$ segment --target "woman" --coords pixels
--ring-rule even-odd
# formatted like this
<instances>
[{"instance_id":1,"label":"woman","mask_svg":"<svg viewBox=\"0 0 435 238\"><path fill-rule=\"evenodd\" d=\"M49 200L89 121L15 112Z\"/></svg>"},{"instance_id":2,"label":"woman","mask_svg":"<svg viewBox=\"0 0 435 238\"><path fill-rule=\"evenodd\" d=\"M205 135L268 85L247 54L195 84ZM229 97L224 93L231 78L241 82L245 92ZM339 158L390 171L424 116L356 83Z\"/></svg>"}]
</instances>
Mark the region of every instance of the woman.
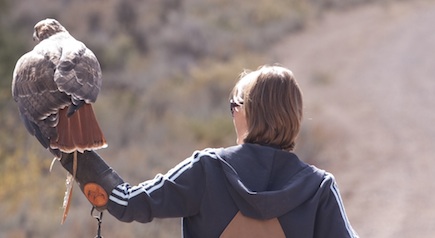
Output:
<instances>
[{"instance_id":1,"label":"woman","mask_svg":"<svg viewBox=\"0 0 435 238\"><path fill-rule=\"evenodd\" d=\"M333 175L303 162L292 152L300 129L303 108L301 91L291 71L281 66L264 66L255 71L242 73L230 96L230 107L237 136L237 145L232 147L197 151L164 175L159 174L153 179L132 187L125 182L94 152L79 153L77 179L83 192L91 203L100 210L106 209L119 220L126 222L149 222L154 218L183 217L183 237L341 237L357 237L347 218ZM64 154L61 162L68 171L72 171L72 155Z\"/></svg>"}]
</instances>

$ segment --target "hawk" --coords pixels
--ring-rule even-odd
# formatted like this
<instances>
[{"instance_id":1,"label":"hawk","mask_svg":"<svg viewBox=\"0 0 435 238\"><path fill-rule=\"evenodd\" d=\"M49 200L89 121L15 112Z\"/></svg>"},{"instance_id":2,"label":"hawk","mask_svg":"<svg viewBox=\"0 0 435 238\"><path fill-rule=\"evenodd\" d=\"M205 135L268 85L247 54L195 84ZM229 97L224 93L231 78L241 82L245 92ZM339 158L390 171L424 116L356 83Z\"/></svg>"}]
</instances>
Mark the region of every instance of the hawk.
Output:
<instances>
[{"instance_id":1,"label":"hawk","mask_svg":"<svg viewBox=\"0 0 435 238\"><path fill-rule=\"evenodd\" d=\"M59 159L61 156L61 152L70 153L78 151L92 150L106 147L107 143L94 114L92 105L96 100L102 85L102 74L100 65L94 53L81 42L77 40L55 19L46 19L37 23L34 28L33 40L40 41L31 51L23 55L17 62L13 73L12 94L18 105L20 115L28 132L37 138L40 143Z\"/></svg>"}]
</instances>

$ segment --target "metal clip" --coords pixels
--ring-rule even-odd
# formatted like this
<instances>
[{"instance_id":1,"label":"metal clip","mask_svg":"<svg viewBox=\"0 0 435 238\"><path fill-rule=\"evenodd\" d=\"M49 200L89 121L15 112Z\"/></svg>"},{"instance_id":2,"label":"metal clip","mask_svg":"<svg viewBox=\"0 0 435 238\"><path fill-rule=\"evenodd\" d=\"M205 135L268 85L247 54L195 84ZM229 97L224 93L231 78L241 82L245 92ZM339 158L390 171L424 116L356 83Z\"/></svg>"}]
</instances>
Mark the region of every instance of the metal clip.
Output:
<instances>
[{"instance_id":1,"label":"metal clip","mask_svg":"<svg viewBox=\"0 0 435 238\"><path fill-rule=\"evenodd\" d=\"M95 218L98 221L97 234L95 237L96 238L104 238L101 235L101 227L103 212L100 212L99 215L95 216L94 213L95 207L92 207L91 212L91 216Z\"/></svg>"}]
</instances>

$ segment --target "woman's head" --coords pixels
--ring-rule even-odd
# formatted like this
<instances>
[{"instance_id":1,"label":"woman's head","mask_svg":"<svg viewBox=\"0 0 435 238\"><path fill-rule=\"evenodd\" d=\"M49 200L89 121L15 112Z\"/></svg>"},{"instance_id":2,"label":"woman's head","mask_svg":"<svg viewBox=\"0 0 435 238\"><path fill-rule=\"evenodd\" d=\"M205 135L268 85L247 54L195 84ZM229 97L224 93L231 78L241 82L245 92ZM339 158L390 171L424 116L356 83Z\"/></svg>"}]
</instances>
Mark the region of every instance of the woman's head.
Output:
<instances>
[{"instance_id":1,"label":"woman's head","mask_svg":"<svg viewBox=\"0 0 435 238\"><path fill-rule=\"evenodd\" d=\"M291 71L281 66L262 66L258 70L250 72L246 71L241 74L238 81L233 90L230 97L233 102L241 106L237 107L238 113L242 113L246 119L245 132L242 136L245 143L252 143L275 146L285 150L293 150L296 138L300 129L303 111L302 93Z\"/></svg>"}]
</instances>

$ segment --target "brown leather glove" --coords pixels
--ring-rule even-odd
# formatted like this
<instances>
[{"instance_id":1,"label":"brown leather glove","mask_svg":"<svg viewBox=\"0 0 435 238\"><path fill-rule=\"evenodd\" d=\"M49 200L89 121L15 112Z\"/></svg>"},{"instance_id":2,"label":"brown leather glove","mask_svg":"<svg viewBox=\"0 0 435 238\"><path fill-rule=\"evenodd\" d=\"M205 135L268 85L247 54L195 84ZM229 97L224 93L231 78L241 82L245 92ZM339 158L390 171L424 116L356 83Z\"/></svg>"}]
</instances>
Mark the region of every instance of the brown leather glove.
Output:
<instances>
[{"instance_id":1,"label":"brown leather glove","mask_svg":"<svg viewBox=\"0 0 435 238\"><path fill-rule=\"evenodd\" d=\"M109 200L109 196L115 187L124 182L122 178L110 167L105 162L95 151L86 151L83 153L77 152L77 163L76 180L80 188L90 203L100 211L101 211L107 208L107 204ZM69 173L73 174L73 159L74 153L67 154L63 152L60 161L62 165Z\"/></svg>"}]
</instances>

